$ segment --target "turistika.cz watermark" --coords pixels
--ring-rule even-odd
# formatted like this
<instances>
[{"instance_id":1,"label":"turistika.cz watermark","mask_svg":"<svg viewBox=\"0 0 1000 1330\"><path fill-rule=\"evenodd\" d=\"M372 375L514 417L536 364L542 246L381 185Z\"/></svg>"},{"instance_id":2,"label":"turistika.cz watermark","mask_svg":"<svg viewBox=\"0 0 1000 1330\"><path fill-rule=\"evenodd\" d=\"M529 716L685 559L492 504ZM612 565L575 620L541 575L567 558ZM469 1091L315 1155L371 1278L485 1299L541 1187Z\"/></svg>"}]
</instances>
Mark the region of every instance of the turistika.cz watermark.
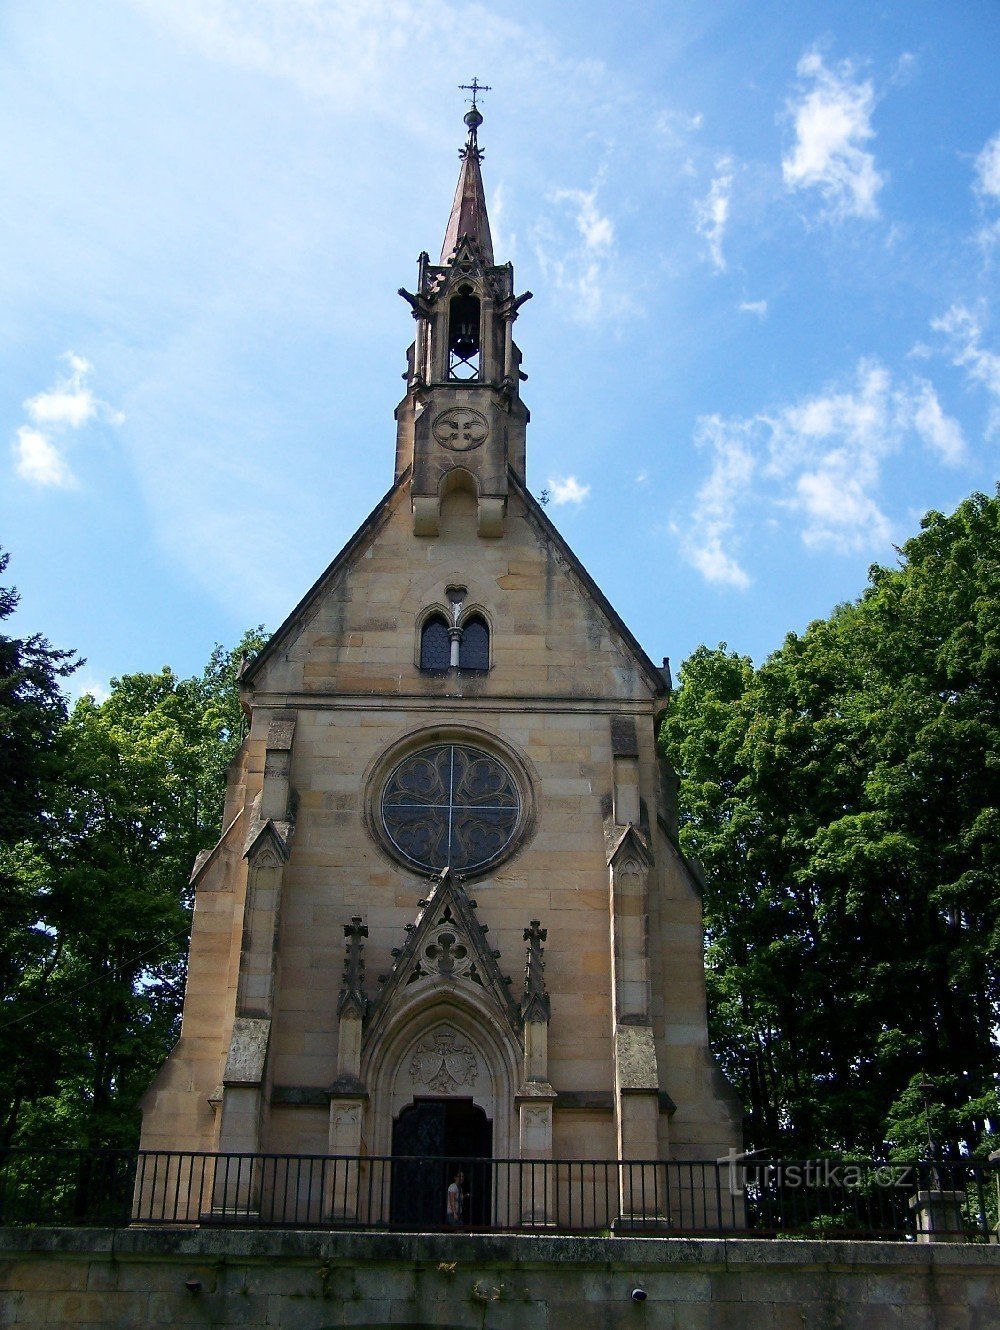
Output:
<instances>
[{"instance_id":1,"label":"turistika.cz watermark","mask_svg":"<svg viewBox=\"0 0 1000 1330\"><path fill-rule=\"evenodd\" d=\"M808 1188L825 1189L902 1188L915 1186L918 1181L914 1164L885 1164L867 1165L820 1159L788 1162L754 1161L754 1152L740 1152L731 1147L728 1154L718 1158L717 1163L727 1168L729 1195L744 1195L748 1188L785 1189Z\"/></svg>"}]
</instances>

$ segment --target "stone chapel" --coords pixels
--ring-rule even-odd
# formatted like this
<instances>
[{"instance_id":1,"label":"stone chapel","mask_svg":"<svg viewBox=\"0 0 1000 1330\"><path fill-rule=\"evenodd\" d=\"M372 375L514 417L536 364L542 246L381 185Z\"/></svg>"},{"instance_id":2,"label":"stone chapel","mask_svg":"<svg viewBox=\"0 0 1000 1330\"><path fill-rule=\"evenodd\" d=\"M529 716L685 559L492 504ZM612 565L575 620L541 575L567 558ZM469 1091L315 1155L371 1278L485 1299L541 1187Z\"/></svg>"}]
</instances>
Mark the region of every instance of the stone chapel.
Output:
<instances>
[{"instance_id":1,"label":"stone chapel","mask_svg":"<svg viewBox=\"0 0 1000 1330\"><path fill-rule=\"evenodd\" d=\"M656 749L656 728L670 689L669 673L651 661L525 486L526 410L514 323L530 293L516 294L512 264L495 261L481 173L480 112L472 103L456 192L438 264L420 254L415 292L401 291L416 321L396 428L394 483L240 679L249 732L230 772L221 838L193 867L194 913L181 1037L144 1098L141 1149L347 1156L435 1155L500 1159L711 1160L739 1146L741 1109L714 1062L707 1035L699 880L678 849L673 774Z\"/></svg>"}]
</instances>

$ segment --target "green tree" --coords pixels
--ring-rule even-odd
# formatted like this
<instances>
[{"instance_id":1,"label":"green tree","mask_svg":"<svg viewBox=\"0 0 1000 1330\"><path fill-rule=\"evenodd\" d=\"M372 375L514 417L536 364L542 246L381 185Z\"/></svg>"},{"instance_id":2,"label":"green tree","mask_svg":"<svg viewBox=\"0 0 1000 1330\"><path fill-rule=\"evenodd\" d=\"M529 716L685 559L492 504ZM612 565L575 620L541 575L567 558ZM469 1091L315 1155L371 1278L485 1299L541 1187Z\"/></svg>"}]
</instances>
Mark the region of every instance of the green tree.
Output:
<instances>
[{"instance_id":1,"label":"green tree","mask_svg":"<svg viewBox=\"0 0 1000 1330\"><path fill-rule=\"evenodd\" d=\"M66 718L66 703L59 684L83 663L74 652L55 649L39 633L23 639L0 634L0 845L13 845L35 826L46 792L59 766L58 747L59 731ZM16 588L0 586L0 623L13 614L21 600ZM9 565L10 555L0 549L0 577Z\"/></svg>"},{"instance_id":2,"label":"green tree","mask_svg":"<svg viewBox=\"0 0 1000 1330\"><path fill-rule=\"evenodd\" d=\"M82 662L74 652L55 649L38 633L25 638L0 634L0 1026L10 1019L19 995L27 988L44 989L57 955L50 935L39 917L37 906L39 864L35 855L20 844L40 828L47 804L60 779L63 757L61 734L68 713L60 685ZM23 1096L0 1093L0 1144L7 1140ZM20 602L14 587L0 586L0 623L11 617ZM45 1061L30 1044L23 1051L23 1060L37 1082L45 1075ZM0 576L7 570L10 555L0 550ZM8 1074L0 1059L0 1087Z\"/></svg>"},{"instance_id":3,"label":"green tree","mask_svg":"<svg viewBox=\"0 0 1000 1330\"><path fill-rule=\"evenodd\" d=\"M60 732L61 769L35 833L17 846L19 884L45 944L44 964L21 970L0 1036L0 1093L7 1108L7 1139L34 1143L96 1145L134 1143L138 1125L137 1101L175 1036L183 989L190 902L187 883L194 857L218 838L225 769L243 739L236 678L240 651L263 640L257 629L233 653L217 648L201 677L180 680L170 669L112 680L110 696L101 704L86 696L78 701Z\"/></svg>"},{"instance_id":4,"label":"green tree","mask_svg":"<svg viewBox=\"0 0 1000 1330\"><path fill-rule=\"evenodd\" d=\"M702 648L687 662L661 737L681 776L682 844L705 865L710 1019L716 1045L747 1106L749 1142L771 1150L804 1154L826 1149L915 1149L911 1089L923 1070L932 1076L941 1147L982 1149L997 1115L994 1090L998 988L1000 829L1000 500L975 494L950 517L932 512L902 551L899 569L873 568L863 597L788 639L757 671L746 658Z\"/></svg>"}]
</instances>

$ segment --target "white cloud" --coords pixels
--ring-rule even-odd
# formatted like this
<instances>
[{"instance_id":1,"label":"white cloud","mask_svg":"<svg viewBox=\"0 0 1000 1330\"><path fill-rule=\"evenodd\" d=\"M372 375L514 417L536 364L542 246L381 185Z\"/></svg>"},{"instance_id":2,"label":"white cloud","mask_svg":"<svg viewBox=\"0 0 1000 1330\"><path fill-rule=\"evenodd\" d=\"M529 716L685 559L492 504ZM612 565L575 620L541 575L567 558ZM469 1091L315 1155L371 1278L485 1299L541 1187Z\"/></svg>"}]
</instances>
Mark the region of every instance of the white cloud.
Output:
<instances>
[{"instance_id":1,"label":"white cloud","mask_svg":"<svg viewBox=\"0 0 1000 1330\"><path fill-rule=\"evenodd\" d=\"M420 51L420 77L427 87L442 86L447 74L469 56L469 9L443 0L283 0L279 3L245 3L233 0L132 0L133 5L209 58L287 82L344 110L367 109L368 113L396 121L409 110L411 120L419 115L419 106L412 103L414 51ZM538 65L551 58L540 33L528 48L525 28L482 7L475 12L475 48L483 68L496 69L507 45L531 55ZM594 62L579 62L578 71L583 75Z\"/></svg>"},{"instance_id":2,"label":"white cloud","mask_svg":"<svg viewBox=\"0 0 1000 1330\"><path fill-rule=\"evenodd\" d=\"M983 195L1000 199L1000 130L987 141L987 142L976 159L975 164L978 191Z\"/></svg>"},{"instance_id":3,"label":"white cloud","mask_svg":"<svg viewBox=\"0 0 1000 1330\"><path fill-rule=\"evenodd\" d=\"M730 210L731 191L733 179L732 171L733 163L731 157L722 157L716 163L715 169L719 173L712 181L708 195L696 204L697 233L707 240L710 257L717 272L725 271L726 263L722 247Z\"/></svg>"},{"instance_id":4,"label":"white cloud","mask_svg":"<svg viewBox=\"0 0 1000 1330\"><path fill-rule=\"evenodd\" d=\"M899 57L891 74L890 79L892 86L901 87L909 84L918 71L919 63L917 55L912 52L903 52Z\"/></svg>"},{"instance_id":5,"label":"white cloud","mask_svg":"<svg viewBox=\"0 0 1000 1330\"><path fill-rule=\"evenodd\" d=\"M558 506L570 503L581 504L590 492L590 486L583 484L577 480L575 476L570 475L564 478L549 478L549 488L553 503Z\"/></svg>"},{"instance_id":6,"label":"white cloud","mask_svg":"<svg viewBox=\"0 0 1000 1330\"><path fill-rule=\"evenodd\" d=\"M876 168L874 156L862 146L875 136L870 122L876 100L871 81L855 82L851 62L844 62L835 70L827 69L820 54L813 49L801 58L796 69L802 83L787 108L793 118L796 138L792 152L782 160L783 179L790 189L818 188L826 202L826 215L837 220L849 217L874 217L878 215L876 197L885 180Z\"/></svg>"},{"instance_id":7,"label":"white cloud","mask_svg":"<svg viewBox=\"0 0 1000 1330\"><path fill-rule=\"evenodd\" d=\"M517 235L507 227L508 215L506 194L502 180L493 190L488 205L488 212L492 239L495 253L505 255L512 263L517 257Z\"/></svg>"},{"instance_id":8,"label":"white cloud","mask_svg":"<svg viewBox=\"0 0 1000 1330\"><path fill-rule=\"evenodd\" d=\"M291 85L339 115L391 126L393 134L434 144L434 152L452 148L460 128L457 99L449 118L442 119L441 89L454 89L455 71L475 53L475 60L497 88L517 89L516 105L508 100L504 115L530 121L530 134L545 133L553 142L568 141L583 127L613 143L634 132L635 92L612 75L600 58L568 56L538 17L518 21L495 6L469 6L454 0L239 0L128 0L157 27L204 58ZM509 218L499 218L493 239L502 238L504 257L510 255L508 227L530 240L547 281L561 296L557 309L567 318L589 325L636 308L636 292L626 290L617 263L613 210L601 204L597 189L558 188L575 180L551 177L550 215L529 229L517 226L512 198ZM643 112L667 148L697 130L702 117L662 108L655 100ZM484 140L489 141L492 111L487 97Z\"/></svg>"},{"instance_id":9,"label":"white cloud","mask_svg":"<svg viewBox=\"0 0 1000 1330\"><path fill-rule=\"evenodd\" d=\"M689 520L682 531L675 524L674 529L680 537L683 555L709 582L742 590L750 586L750 578L734 556L723 545L733 543L733 533L740 500L751 484L756 465L749 443L747 423L738 421L725 421L716 415L699 419L695 437L696 446L713 450L713 460L710 474L697 493Z\"/></svg>"},{"instance_id":10,"label":"white cloud","mask_svg":"<svg viewBox=\"0 0 1000 1330\"><path fill-rule=\"evenodd\" d=\"M866 490L866 478L850 474L848 457L833 451L825 456L816 470L802 473L795 482L795 503L806 518L801 535L805 545L816 548L829 547L842 552L883 545L890 540L890 523L874 499Z\"/></svg>"},{"instance_id":11,"label":"white cloud","mask_svg":"<svg viewBox=\"0 0 1000 1330\"><path fill-rule=\"evenodd\" d=\"M931 327L948 338L951 363L964 369L970 380L983 386L994 400L991 409L987 436L991 437L1000 432L1000 354L983 346L983 314L957 302L941 317L932 321Z\"/></svg>"},{"instance_id":12,"label":"white cloud","mask_svg":"<svg viewBox=\"0 0 1000 1330\"><path fill-rule=\"evenodd\" d=\"M967 451L964 436L958 422L944 413L933 386L927 380L919 381L909 402L912 413L912 425L918 435L946 464L955 465L964 460Z\"/></svg>"},{"instance_id":13,"label":"white cloud","mask_svg":"<svg viewBox=\"0 0 1000 1330\"><path fill-rule=\"evenodd\" d=\"M690 114L675 110L668 109L661 112L654 122L654 131L665 139L672 145L677 145L693 133L701 129L704 122L704 115L699 112Z\"/></svg>"},{"instance_id":14,"label":"white cloud","mask_svg":"<svg viewBox=\"0 0 1000 1330\"><path fill-rule=\"evenodd\" d=\"M65 455L64 437L67 432L78 430L96 417L118 426L125 417L96 396L87 381L94 367L85 359L71 350L59 357L68 367L68 373L58 376L53 386L25 400L23 406L33 425L19 427L13 447L16 473L26 481L43 486L67 488L74 486L76 481Z\"/></svg>"},{"instance_id":15,"label":"white cloud","mask_svg":"<svg viewBox=\"0 0 1000 1330\"><path fill-rule=\"evenodd\" d=\"M75 484L75 479L69 466L56 444L44 433L29 426L22 426L17 431L16 438L12 448L16 473L24 480L43 487L72 488Z\"/></svg>"},{"instance_id":16,"label":"white cloud","mask_svg":"<svg viewBox=\"0 0 1000 1330\"><path fill-rule=\"evenodd\" d=\"M613 224L610 218L599 211L596 205L597 184L589 191L566 189L558 190L552 196L554 202L567 202L575 212L575 223L586 252L598 256L605 255L611 251L615 237Z\"/></svg>"},{"instance_id":17,"label":"white cloud","mask_svg":"<svg viewBox=\"0 0 1000 1330\"><path fill-rule=\"evenodd\" d=\"M976 180L973 188L978 197L983 224L977 234L977 239L987 255L1000 240L1000 217L990 218L989 214L995 204L1000 202L1000 130L987 141L975 161Z\"/></svg>"},{"instance_id":18,"label":"white cloud","mask_svg":"<svg viewBox=\"0 0 1000 1330\"><path fill-rule=\"evenodd\" d=\"M898 381L876 360L861 360L850 383L749 418L705 417L699 420L694 443L712 453L710 473L695 497L687 524L675 526L684 556L708 581L740 587L748 586L749 576L736 557L737 532L757 520L766 523L774 512L790 514L805 546L843 553L884 550L892 538L892 522L883 508L882 479L885 459L915 439L945 464L956 465L966 456L965 441L958 423L943 411L933 386L925 379Z\"/></svg>"},{"instance_id":19,"label":"white cloud","mask_svg":"<svg viewBox=\"0 0 1000 1330\"><path fill-rule=\"evenodd\" d=\"M754 301L742 301L738 307L740 311L755 314L762 319L767 316L768 308L768 303L766 299Z\"/></svg>"},{"instance_id":20,"label":"white cloud","mask_svg":"<svg viewBox=\"0 0 1000 1330\"><path fill-rule=\"evenodd\" d=\"M53 387L26 400L23 405L28 415L37 425L66 426L73 429L79 428L97 413L97 405L92 391L85 381L93 367L87 360L70 351L61 357L70 366L70 373L59 378Z\"/></svg>"},{"instance_id":21,"label":"white cloud","mask_svg":"<svg viewBox=\"0 0 1000 1330\"><path fill-rule=\"evenodd\" d=\"M632 306L630 297L611 276L616 257L615 230L612 219L598 207L599 178L589 190L559 188L550 195L551 201L557 205L555 213L542 220L534 229L534 249L543 273L552 280L565 298L564 307L568 316L584 323L593 324L611 309L621 313ZM567 221L572 229L567 233Z\"/></svg>"},{"instance_id":22,"label":"white cloud","mask_svg":"<svg viewBox=\"0 0 1000 1330\"><path fill-rule=\"evenodd\" d=\"M636 474L635 479L635 484L639 485L643 485L647 483L649 478L647 471L643 470Z\"/></svg>"},{"instance_id":23,"label":"white cloud","mask_svg":"<svg viewBox=\"0 0 1000 1330\"><path fill-rule=\"evenodd\" d=\"M809 548L828 547L842 553L878 548L889 538L889 523L875 499L883 456L891 449L893 408L890 373L875 362L860 362L854 387L822 394L758 419L763 427L762 443L766 453L765 474L776 483L776 502L798 515L801 539Z\"/></svg>"},{"instance_id":24,"label":"white cloud","mask_svg":"<svg viewBox=\"0 0 1000 1330\"><path fill-rule=\"evenodd\" d=\"M67 691L71 699L75 700L84 696L89 696L99 705L108 700L111 695L111 690L107 681L86 671L82 673L78 672L71 676L67 684Z\"/></svg>"},{"instance_id":25,"label":"white cloud","mask_svg":"<svg viewBox=\"0 0 1000 1330\"><path fill-rule=\"evenodd\" d=\"M990 222L985 223L976 234L976 238L985 252L989 253L996 244L1000 243L1000 217Z\"/></svg>"}]
</instances>

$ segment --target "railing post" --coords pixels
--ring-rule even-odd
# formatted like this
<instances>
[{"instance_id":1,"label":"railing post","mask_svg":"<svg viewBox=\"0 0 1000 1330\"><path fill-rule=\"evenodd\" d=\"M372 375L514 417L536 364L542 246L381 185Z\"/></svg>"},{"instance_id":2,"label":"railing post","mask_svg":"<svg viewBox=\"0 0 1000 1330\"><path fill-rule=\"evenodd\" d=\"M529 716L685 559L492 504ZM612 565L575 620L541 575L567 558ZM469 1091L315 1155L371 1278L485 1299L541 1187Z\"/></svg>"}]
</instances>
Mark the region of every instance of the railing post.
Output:
<instances>
[{"instance_id":1,"label":"railing post","mask_svg":"<svg viewBox=\"0 0 1000 1330\"><path fill-rule=\"evenodd\" d=\"M916 1194L910 1198L909 1205L916 1218L916 1241L920 1243L941 1242L964 1242L966 1225L964 1210L967 1198L966 1190L943 1185L946 1179L942 1176L946 1166L935 1164L930 1167L927 1177L927 1186L919 1186Z\"/></svg>"}]
</instances>

